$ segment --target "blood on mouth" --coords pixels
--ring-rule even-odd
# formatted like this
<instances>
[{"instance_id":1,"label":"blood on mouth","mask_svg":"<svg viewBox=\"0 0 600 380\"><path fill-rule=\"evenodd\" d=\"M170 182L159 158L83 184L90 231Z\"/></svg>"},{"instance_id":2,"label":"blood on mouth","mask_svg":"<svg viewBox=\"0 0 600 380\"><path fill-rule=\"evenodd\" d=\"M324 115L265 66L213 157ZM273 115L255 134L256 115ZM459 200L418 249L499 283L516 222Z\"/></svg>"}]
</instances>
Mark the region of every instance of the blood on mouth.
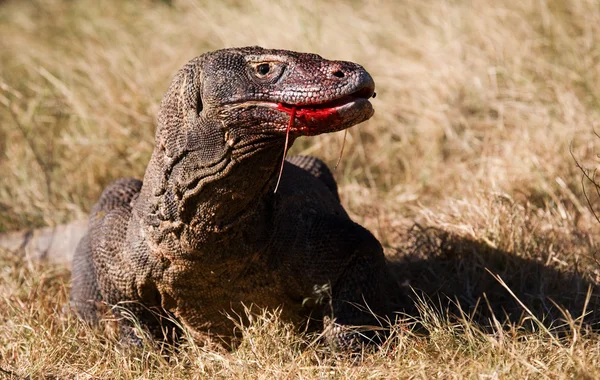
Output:
<instances>
[{"instance_id":1,"label":"blood on mouth","mask_svg":"<svg viewBox=\"0 0 600 380\"><path fill-rule=\"evenodd\" d=\"M277 181L274 191L276 193L279 186L288 149L290 132L294 127L296 117L309 121L323 121L334 116L338 116L338 112L334 107L328 108L317 108L301 107L292 105L288 106L282 103L278 103L277 109L289 114L290 118L286 128L286 135L284 147L284 152L281 163ZM337 168L341 160L344 149L347 134L347 130L345 130L343 143L338 160L335 166ZM310 127L307 126L299 129L305 131L310 131Z\"/></svg>"},{"instance_id":2,"label":"blood on mouth","mask_svg":"<svg viewBox=\"0 0 600 380\"><path fill-rule=\"evenodd\" d=\"M333 116L337 116L338 114L337 110L334 107L320 108L299 106L287 105L283 103L278 103L277 109L284 112L289 114L291 116L294 111L294 116L307 121L322 121L327 119Z\"/></svg>"}]
</instances>

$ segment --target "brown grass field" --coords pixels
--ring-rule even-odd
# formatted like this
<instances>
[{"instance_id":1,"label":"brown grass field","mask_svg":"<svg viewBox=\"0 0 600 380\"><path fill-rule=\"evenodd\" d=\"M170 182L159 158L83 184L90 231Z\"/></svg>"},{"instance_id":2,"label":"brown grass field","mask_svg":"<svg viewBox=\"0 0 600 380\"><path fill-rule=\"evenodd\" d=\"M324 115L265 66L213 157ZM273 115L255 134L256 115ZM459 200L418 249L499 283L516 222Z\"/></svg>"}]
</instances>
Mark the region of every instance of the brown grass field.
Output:
<instances>
[{"instance_id":1,"label":"brown grass field","mask_svg":"<svg viewBox=\"0 0 600 380\"><path fill-rule=\"evenodd\" d=\"M151 152L158 104L176 70L197 54L224 47L251 45L315 52L327 58L351 60L365 65L377 83L376 114L371 120L349 131L342 162L336 172L343 203L354 220L369 228L381 241L405 289L407 304L384 347L355 356L333 353L313 335L300 332L278 319L276 311L253 316L251 325L243 327L244 341L232 351L187 340L175 348L149 341L140 349L120 346L111 321L91 329L63 310L69 293L69 268L19 259L14 253L0 250L0 378L64 379L263 378L349 378L600 379L600 265L595 256L600 225L587 205L600 210L600 198L577 164L592 174L599 164L600 100L600 2L596 0L489 0L249 1L128 1L0 0L0 231L60 224L85 217L105 185L120 176L142 176ZM334 165L340 152L343 132L297 141L291 153L314 154Z\"/></svg>"}]
</instances>

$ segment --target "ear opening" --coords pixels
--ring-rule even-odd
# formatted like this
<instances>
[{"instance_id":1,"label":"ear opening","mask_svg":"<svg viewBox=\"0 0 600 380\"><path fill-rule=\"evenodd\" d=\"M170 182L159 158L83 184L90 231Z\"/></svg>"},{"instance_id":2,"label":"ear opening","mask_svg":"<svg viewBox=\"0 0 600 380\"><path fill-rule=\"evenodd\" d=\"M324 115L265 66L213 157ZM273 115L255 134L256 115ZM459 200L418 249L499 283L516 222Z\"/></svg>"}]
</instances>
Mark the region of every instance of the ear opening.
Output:
<instances>
[{"instance_id":1,"label":"ear opening","mask_svg":"<svg viewBox=\"0 0 600 380\"><path fill-rule=\"evenodd\" d=\"M196 112L199 116L203 109L203 106L201 94L201 87L199 84L198 88L199 86L196 96Z\"/></svg>"},{"instance_id":2,"label":"ear opening","mask_svg":"<svg viewBox=\"0 0 600 380\"><path fill-rule=\"evenodd\" d=\"M197 62L191 61L182 71L183 79L179 91L184 101L182 110L184 115L190 112L194 112L197 116L203 111L202 92L202 84L201 71Z\"/></svg>"},{"instance_id":3,"label":"ear opening","mask_svg":"<svg viewBox=\"0 0 600 380\"><path fill-rule=\"evenodd\" d=\"M156 139L162 143L158 144L164 146L166 151L166 155L170 157L176 157L186 151L186 145L194 147L199 144L198 138L191 138L186 135L193 134L199 119L200 115L203 110L202 91L202 80L199 60L196 58L183 67L176 75L173 79L168 91L163 97L158 114L158 123L156 135Z\"/></svg>"}]
</instances>

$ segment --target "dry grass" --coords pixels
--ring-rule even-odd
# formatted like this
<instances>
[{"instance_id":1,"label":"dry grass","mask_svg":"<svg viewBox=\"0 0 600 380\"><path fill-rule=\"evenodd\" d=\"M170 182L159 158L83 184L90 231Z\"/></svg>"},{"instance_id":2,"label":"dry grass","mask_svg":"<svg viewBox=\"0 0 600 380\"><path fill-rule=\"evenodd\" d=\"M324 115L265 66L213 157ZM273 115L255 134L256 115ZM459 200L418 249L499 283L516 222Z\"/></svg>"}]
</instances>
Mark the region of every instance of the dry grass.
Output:
<instances>
[{"instance_id":1,"label":"dry grass","mask_svg":"<svg viewBox=\"0 0 600 380\"><path fill-rule=\"evenodd\" d=\"M247 339L232 353L187 342L177 349L149 345L132 352L118 346L109 325L91 330L61 311L68 291L68 270L18 261L9 252L0 253L0 378L7 371L35 378L293 377L538 378L600 378L597 324L600 320L600 268L595 260L599 224L587 209L579 171L568 149L590 171L598 167L596 130L600 130L600 3L596 0L401 1L235 1L111 1L17 0L0 2L0 231L60 223L84 217L103 188L111 180L124 175L141 177L152 148L156 107L173 74L184 62L206 50L253 44L319 53L326 57L358 61L371 72L377 84L376 115L371 121L350 131L338 177L343 201L353 218L374 232L384 245L406 287L406 315L385 348L357 359L332 355L311 336L298 333L271 314L265 314L244 330ZM342 144L340 133L296 142L294 153L316 154L334 164Z\"/></svg>"}]
</instances>

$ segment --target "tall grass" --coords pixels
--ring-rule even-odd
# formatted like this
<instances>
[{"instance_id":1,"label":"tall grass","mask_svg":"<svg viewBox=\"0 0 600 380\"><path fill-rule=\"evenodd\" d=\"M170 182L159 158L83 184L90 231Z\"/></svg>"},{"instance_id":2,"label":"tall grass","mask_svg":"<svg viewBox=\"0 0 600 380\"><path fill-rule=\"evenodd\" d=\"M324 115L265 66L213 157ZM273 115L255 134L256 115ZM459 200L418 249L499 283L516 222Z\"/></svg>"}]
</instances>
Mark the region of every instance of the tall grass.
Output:
<instances>
[{"instance_id":1,"label":"tall grass","mask_svg":"<svg viewBox=\"0 0 600 380\"><path fill-rule=\"evenodd\" d=\"M599 355L596 328L600 273L595 257L598 223L589 212L575 158L590 171L598 167L596 130L600 130L600 4L597 0L399 1L316 1L119 1L9 0L0 4L0 231L56 224L84 218L106 183L121 176L142 176L151 151L158 103L176 69L203 51L232 46L258 45L319 53L327 58L359 61L373 75L378 89L373 120L350 130L342 162L336 173L343 202L353 219L369 228L382 242L406 288L407 319L397 326L397 334L383 350L363 356L359 366L350 359L328 354L326 348L288 327L273 314L265 314L246 330L248 338L237 351L229 352L190 343L172 353L150 346L138 352L124 352L109 332L87 328L60 311L65 300L67 274L64 269L19 262L4 251L0 289L0 369L40 377L162 378L167 374L183 377L417 377L424 378L477 377L597 377ZM297 141L291 153L316 154L334 165L343 141L341 133Z\"/></svg>"}]
</instances>

